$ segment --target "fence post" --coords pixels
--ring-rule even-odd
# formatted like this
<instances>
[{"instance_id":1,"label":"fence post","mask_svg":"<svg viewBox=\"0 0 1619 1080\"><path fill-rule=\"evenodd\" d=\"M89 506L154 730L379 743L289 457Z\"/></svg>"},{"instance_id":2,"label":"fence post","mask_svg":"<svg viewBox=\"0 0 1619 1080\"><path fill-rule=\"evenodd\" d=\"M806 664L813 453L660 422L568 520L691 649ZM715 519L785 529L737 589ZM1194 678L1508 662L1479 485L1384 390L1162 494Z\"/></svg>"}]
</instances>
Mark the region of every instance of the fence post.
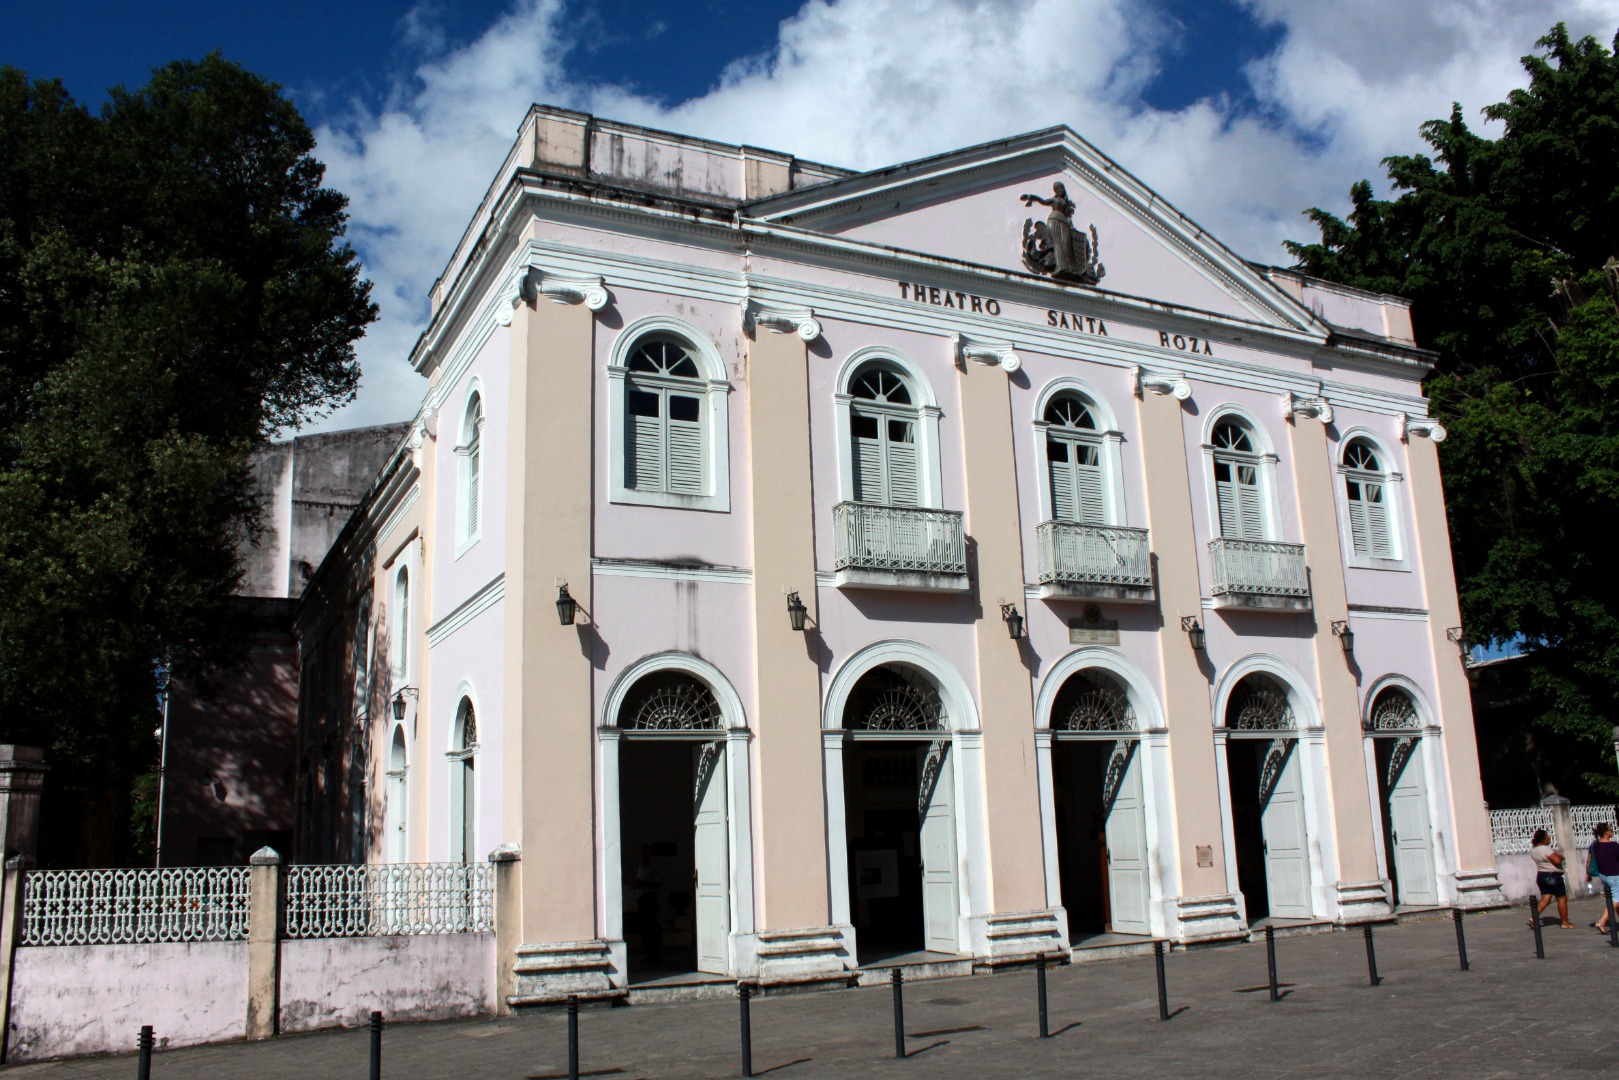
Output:
<instances>
[{"instance_id":1,"label":"fence post","mask_svg":"<svg viewBox=\"0 0 1619 1080\"><path fill-rule=\"evenodd\" d=\"M518 844L508 841L495 849L487 856L494 869L494 941L495 959L494 1010L497 1015L511 1015L510 997L516 993L515 970L517 948L521 943L521 877L518 871L522 853Z\"/></svg>"},{"instance_id":2,"label":"fence post","mask_svg":"<svg viewBox=\"0 0 1619 1080\"><path fill-rule=\"evenodd\" d=\"M0 746L0 841L3 845L3 857L8 859L14 855L24 855L32 859L37 859L40 804L45 775L50 767L45 762L42 748L5 744Z\"/></svg>"},{"instance_id":3,"label":"fence post","mask_svg":"<svg viewBox=\"0 0 1619 1080\"><path fill-rule=\"evenodd\" d=\"M1563 796L1551 795L1542 799L1541 805L1548 811L1551 818L1551 831L1553 844L1564 857L1565 891L1570 899L1586 895L1584 868L1577 851L1577 839L1574 833L1570 800Z\"/></svg>"},{"instance_id":4,"label":"fence post","mask_svg":"<svg viewBox=\"0 0 1619 1080\"><path fill-rule=\"evenodd\" d=\"M3 883L0 887L0 1063L7 1061L9 1056L10 1009L15 955L23 930L23 890L26 873L33 868L34 859L26 855L17 855L5 859Z\"/></svg>"},{"instance_id":5,"label":"fence post","mask_svg":"<svg viewBox=\"0 0 1619 1080\"><path fill-rule=\"evenodd\" d=\"M279 940L282 920L281 856L267 845L250 856L248 928L248 993L245 1037L252 1040L269 1038L279 1032Z\"/></svg>"}]
</instances>

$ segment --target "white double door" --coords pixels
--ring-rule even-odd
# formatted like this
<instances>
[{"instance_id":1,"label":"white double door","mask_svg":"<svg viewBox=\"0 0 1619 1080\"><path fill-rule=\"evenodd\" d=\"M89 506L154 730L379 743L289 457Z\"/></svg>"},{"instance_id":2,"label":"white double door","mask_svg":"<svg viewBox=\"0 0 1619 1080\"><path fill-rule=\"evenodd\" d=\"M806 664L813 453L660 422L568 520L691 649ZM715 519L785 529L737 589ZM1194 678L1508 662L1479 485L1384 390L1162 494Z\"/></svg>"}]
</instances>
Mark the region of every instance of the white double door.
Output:
<instances>
[{"instance_id":1,"label":"white double door","mask_svg":"<svg viewBox=\"0 0 1619 1080\"><path fill-rule=\"evenodd\" d=\"M1278 918L1310 918L1312 914L1307 834L1302 773L1296 739L1276 739L1269 744L1262 759L1260 800L1265 872L1271 916Z\"/></svg>"},{"instance_id":2,"label":"white double door","mask_svg":"<svg viewBox=\"0 0 1619 1080\"><path fill-rule=\"evenodd\" d=\"M1150 898L1149 865L1142 772L1137 741L1123 740L1114 745L1109 761L1105 782L1106 815L1105 822L1110 928L1115 933L1151 935L1149 903Z\"/></svg>"},{"instance_id":3,"label":"white double door","mask_svg":"<svg viewBox=\"0 0 1619 1080\"><path fill-rule=\"evenodd\" d=\"M725 743L714 742L693 746L694 795L693 800L694 834L694 919L698 971L724 975L729 972L730 896L730 865L727 778Z\"/></svg>"},{"instance_id":4,"label":"white double door","mask_svg":"<svg viewBox=\"0 0 1619 1080\"><path fill-rule=\"evenodd\" d=\"M954 954L958 951L959 886L957 876L954 767L948 741L936 741L922 747L918 801L923 886L924 928L924 947L929 951Z\"/></svg>"},{"instance_id":5,"label":"white double door","mask_svg":"<svg viewBox=\"0 0 1619 1080\"><path fill-rule=\"evenodd\" d=\"M1434 866L1428 796L1422 740L1418 738L1390 739L1384 778L1386 797L1386 825L1390 833L1388 847L1397 903L1406 906L1439 906L1440 900Z\"/></svg>"}]
</instances>

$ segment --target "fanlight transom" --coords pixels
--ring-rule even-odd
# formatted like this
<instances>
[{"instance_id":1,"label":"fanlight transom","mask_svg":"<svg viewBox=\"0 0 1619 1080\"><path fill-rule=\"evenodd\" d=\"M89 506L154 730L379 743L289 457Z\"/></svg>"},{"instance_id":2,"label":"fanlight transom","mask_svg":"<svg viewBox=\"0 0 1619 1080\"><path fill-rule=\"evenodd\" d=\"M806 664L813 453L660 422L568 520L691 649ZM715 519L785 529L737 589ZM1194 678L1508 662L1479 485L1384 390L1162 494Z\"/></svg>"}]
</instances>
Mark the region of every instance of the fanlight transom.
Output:
<instances>
[{"instance_id":1,"label":"fanlight transom","mask_svg":"<svg viewBox=\"0 0 1619 1080\"><path fill-rule=\"evenodd\" d=\"M1423 725L1410 695L1404 690L1392 687L1382 691L1375 699L1367 725L1369 730L1406 732L1420 730Z\"/></svg>"},{"instance_id":2,"label":"fanlight transom","mask_svg":"<svg viewBox=\"0 0 1619 1080\"><path fill-rule=\"evenodd\" d=\"M1233 692L1226 708L1226 725L1228 729L1244 731L1294 730L1297 724L1286 688L1275 681L1262 675L1249 675L1242 680Z\"/></svg>"},{"instance_id":3,"label":"fanlight transom","mask_svg":"<svg viewBox=\"0 0 1619 1080\"><path fill-rule=\"evenodd\" d=\"M621 710L621 727L630 730L653 731L716 730L724 727L724 720L719 706L711 690L693 677L677 672L650 675L640 680L632 689Z\"/></svg>"},{"instance_id":4,"label":"fanlight transom","mask_svg":"<svg viewBox=\"0 0 1619 1080\"><path fill-rule=\"evenodd\" d=\"M845 728L858 731L928 732L945 730L945 714L942 700L937 689L918 673L903 668L881 666L863 675L852 690L844 714Z\"/></svg>"},{"instance_id":5,"label":"fanlight transom","mask_svg":"<svg viewBox=\"0 0 1619 1080\"><path fill-rule=\"evenodd\" d=\"M1136 717L1125 689L1113 678L1099 671L1088 670L1075 673L1064 683L1052 707L1051 726L1054 731L1083 732L1114 732L1133 731L1137 729Z\"/></svg>"}]
</instances>

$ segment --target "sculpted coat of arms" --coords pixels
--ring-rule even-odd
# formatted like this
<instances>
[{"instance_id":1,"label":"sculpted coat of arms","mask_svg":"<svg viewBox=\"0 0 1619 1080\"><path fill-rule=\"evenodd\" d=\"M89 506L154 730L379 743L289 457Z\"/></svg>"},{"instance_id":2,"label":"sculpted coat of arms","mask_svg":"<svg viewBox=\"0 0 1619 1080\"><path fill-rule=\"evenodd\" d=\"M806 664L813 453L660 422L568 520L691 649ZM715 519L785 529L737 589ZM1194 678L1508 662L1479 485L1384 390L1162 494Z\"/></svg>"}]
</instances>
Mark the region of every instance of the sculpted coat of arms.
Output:
<instances>
[{"instance_id":1,"label":"sculpted coat of arms","mask_svg":"<svg viewBox=\"0 0 1619 1080\"><path fill-rule=\"evenodd\" d=\"M1036 222L1032 217L1025 220L1023 231L1023 262L1030 271L1050 276L1056 280L1095 285L1105 274L1105 268L1099 260L1099 239L1094 223L1089 228L1089 236L1074 226L1073 217L1076 206L1069 198L1064 183L1055 182L1050 199L1029 193L1019 197L1026 207L1038 203L1051 208L1046 222Z\"/></svg>"}]
</instances>

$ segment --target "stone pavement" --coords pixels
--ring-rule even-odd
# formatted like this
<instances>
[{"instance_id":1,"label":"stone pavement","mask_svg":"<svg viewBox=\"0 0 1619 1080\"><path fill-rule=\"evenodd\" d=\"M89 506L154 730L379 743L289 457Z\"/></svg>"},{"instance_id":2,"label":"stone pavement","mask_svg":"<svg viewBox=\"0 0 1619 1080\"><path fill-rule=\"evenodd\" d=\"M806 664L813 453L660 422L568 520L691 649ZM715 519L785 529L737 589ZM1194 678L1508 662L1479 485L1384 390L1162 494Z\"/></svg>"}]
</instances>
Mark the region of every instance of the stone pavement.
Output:
<instances>
[{"instance_id":1,"label":"stone pavement","mask_svg":"<svg viewBox=\"0 0 1619 1080\"><path fill-rule=\"evenodd\" d=\"M1619 1075L1619 952L1586 926L1598 913L1597 901L1575 902L1576 932L1545 926L1547 960L1536 960L1523 908L1467 917L1470 972L1459 971L1453 924L1439 918L1382 927L1375 934L1382 986L1369 987L1360 931L1278 935L1277 950L1284 1000L1269 1002L1264 943L1199 948L1167 957L1171 1022L1158 1021L1153 962L1150 955L1055 968L1048 977L1052 1039L1036 1038L1035 974L1029 970L906 984L905 1013L911 1057L894 1059L891 996L887 987L770 996L753 1001L755 1074L786 1080L851 1077L1138 1077L1343 1078ZM581 1076L635 1078L707 1078L739 1075L738 1004L728 999L585 1009L580 1016ZM413 1080L538 1080L566 1075L564 1011L546 1010L514 1018L392 1026L384 1034L383 1076ZM153 1080L313 1080L367 1076L368 1034L362 1029L157 1053ZM61 1080L134 1077L133 1055L11 1067L0 1076Z\"/></svg>"}]
</instances>

